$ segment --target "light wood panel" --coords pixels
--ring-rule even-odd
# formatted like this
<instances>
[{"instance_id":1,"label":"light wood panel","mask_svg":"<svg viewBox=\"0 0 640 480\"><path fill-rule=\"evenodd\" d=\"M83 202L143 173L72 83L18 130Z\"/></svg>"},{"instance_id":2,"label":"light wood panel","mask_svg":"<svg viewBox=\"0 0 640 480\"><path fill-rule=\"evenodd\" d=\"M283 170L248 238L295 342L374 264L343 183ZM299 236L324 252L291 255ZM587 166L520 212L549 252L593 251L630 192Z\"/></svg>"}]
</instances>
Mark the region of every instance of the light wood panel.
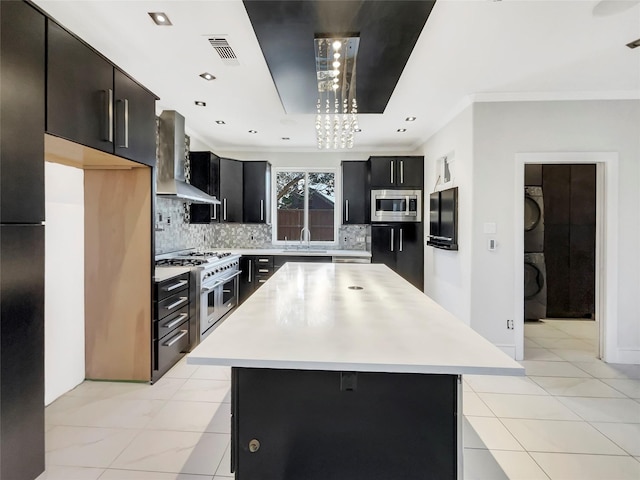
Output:
<instances>
[{"instance_id":1,"label":"light wood panel","mask_svg":"<svg viewBox=\"0 0 640 480\"><path fill-rule=\"evenodd\" d=\"M136 163L114 155L75 143L65 139L48 134L45 134L45 161L56 163L78 168L87 169L119 169L148 168L144 165Z\"/></svg>"},{"instance_id":2,"label":"light wood panel","mask_svg":"<svg viewBox=\"0 0 640 480\"><path fill-rule=\"evenodd\" d=\"M126 170L98 170L90 169L85 171L85 312L86 378L98 379L149 381L151 371L151 168L145 167Z\"/></svg>"}]
</instances>

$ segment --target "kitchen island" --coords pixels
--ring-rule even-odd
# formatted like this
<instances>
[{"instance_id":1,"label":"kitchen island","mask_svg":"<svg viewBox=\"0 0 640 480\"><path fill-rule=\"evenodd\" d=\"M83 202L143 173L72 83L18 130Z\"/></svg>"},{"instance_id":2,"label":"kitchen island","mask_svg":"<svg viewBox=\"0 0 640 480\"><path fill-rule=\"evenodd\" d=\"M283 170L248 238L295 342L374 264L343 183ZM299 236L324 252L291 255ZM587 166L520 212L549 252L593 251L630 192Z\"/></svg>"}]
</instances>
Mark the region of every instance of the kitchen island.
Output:
<instances>
[{"instance_id":1,"label":"kitchen island","mask_svg":"<svg viewBox=\"0 0 640 480\"><path fill-rule=\"evenodd\" d=\"M461 479L462 374L523 375L524 368L384 265L318 264L288 263L189 355L188 364L232 366L232 467L237 479L318 479Z\"/></svg>"}]
</instances>

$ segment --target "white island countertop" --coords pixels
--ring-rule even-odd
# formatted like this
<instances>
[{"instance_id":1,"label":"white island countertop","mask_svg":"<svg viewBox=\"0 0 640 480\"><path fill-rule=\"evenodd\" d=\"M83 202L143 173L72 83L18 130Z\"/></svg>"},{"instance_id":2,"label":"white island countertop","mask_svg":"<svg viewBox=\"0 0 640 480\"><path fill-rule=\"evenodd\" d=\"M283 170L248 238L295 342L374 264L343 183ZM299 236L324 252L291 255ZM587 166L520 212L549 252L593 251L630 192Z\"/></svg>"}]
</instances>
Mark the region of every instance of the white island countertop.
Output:
<instances>
[{"instance_id":1,"label":"white island countertop","mask_svg":"<svg viewBox=\"0 0 640 480\"><path fill-rule=\"evenodd\" d=\"M523 367L386 266L379 264L287 263L187 356L190 364L290 369L455 374L524 375ZM362 290L349 289L358 285Z\"/></svg>"}]
</instances>

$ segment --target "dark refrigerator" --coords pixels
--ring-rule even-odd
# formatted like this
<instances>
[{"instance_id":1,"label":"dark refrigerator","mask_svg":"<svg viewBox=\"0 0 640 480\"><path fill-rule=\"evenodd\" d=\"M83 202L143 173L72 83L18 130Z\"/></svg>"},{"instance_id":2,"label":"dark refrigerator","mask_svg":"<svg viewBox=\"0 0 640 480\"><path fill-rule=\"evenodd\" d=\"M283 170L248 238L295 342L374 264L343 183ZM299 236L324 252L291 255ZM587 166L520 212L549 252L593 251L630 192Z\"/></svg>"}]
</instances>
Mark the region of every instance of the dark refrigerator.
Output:
<instances>
[{"instance_id":1,"label":"dark refrigerator","mask_svg":"<svg viewBox=\"0 0 640 480\"><path fill-rule=\"evenodd\" d=\"M43 15L26 2L0 1L0 117L2 121L0 132L0 479L35 479L44 469L44 223L45 217L44 186L44 131L45 127L46 21Z\"/></svg>"}]
</instances>

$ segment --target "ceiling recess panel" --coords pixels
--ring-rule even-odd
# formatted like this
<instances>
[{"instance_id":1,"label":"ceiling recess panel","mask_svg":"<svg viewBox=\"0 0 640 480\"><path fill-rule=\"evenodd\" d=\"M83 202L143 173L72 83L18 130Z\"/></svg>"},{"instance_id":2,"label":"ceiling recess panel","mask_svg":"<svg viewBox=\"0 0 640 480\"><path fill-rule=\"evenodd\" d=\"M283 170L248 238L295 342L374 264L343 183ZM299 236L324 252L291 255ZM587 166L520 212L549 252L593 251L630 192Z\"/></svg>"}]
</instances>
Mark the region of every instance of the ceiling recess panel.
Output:
<instances>
[{"instance_id":1,"label":"ceiling recess panel","mask_svg":"<svg viewBox=\"0 0 640 480\"><path fill-rule=\"evenodd\" d=\"M383 113L408 59L436 1L404 0L345 0L341 1L319 0L284 0L280 1L244 0L244 4L286 113L303 114L315 113L318 91L314 45L314 38L318 35L330 36L344 34L357 34L360 38L357 62L357 75L356 88L359 113Z\"/></svg>"}]
</instances>

